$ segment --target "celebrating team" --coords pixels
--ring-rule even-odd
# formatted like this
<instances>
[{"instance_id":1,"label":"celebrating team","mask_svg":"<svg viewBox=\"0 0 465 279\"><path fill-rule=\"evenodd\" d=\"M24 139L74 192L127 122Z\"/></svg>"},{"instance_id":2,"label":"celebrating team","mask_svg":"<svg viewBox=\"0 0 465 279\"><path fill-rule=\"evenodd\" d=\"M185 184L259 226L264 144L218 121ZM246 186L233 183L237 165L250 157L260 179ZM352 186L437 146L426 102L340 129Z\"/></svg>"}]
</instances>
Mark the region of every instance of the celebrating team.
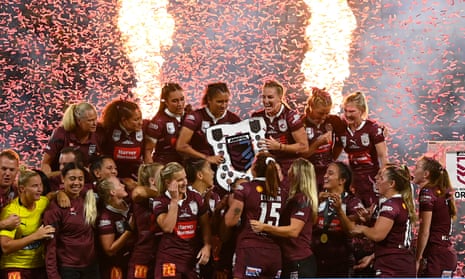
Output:
<instances>
[{"instance_id":1,"label":"celebrating team","mask_svg":"<svg viewBox=\"0 0 465 279\"><path fill-rule=\"evenodd\" d=\"M457 256L451 241L452 221L456 216L453 192L446 169L434 158L421 157L413 170L413 182L408 167L388 162L384 127L368 118L367 98L359 91L344 98L343 116L331 115L332 99L324 89L313 88L302 117L285 103L285 88L277 81L266 81L262 93L263 109L252 113L251 117L262 117L266 124L266 132L250 170L253 179L240 179L231 183L229 191L215 185L215 170L224 160L224 154L215 154L206 137L206 129L214 125L239 123L241 119L227 108L232 95L225 83L213 83L206 86L201 108L193 110L185 102L184 92L180 85L170 82L162 88L159 110L151 120L144 120L138 104L128 100L113 100L103 110L100 122L94 105L85 102L71 105L64 112L62 123L53 133L45 149L40 170L20 169L18 156L12 149L0 152L0 244L2 248L0 278L60 278L300 278L323 277L435 277L452 276L457 264ZM420 187L418 214L414 205L414 183ZM419 218L418 241L414 243L414 229ZM344 149L349 164L338 161Z\"/></svg>"}]
</instances>

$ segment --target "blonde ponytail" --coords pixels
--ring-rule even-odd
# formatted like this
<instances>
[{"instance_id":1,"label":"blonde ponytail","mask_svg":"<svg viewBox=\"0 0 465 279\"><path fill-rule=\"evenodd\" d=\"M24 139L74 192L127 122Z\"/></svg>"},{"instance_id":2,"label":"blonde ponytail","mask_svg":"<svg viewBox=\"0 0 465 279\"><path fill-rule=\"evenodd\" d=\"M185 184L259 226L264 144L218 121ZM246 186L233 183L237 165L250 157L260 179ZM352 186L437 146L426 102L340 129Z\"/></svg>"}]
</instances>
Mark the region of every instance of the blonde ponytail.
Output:
<instances>
[{"instance_id":1,"label":"blonde ponytail","mask_svg":"<svg viewBox=\"0 0 465 279\"><path fill-rule=\"evenodd\" d=\"M84 202L84 209L85 223L91 225L92 227L96 224L95 223L97 216L97 210L96 199L95 194L93 190L89 189L86 194Z\"/></svg>"}]
</instances>

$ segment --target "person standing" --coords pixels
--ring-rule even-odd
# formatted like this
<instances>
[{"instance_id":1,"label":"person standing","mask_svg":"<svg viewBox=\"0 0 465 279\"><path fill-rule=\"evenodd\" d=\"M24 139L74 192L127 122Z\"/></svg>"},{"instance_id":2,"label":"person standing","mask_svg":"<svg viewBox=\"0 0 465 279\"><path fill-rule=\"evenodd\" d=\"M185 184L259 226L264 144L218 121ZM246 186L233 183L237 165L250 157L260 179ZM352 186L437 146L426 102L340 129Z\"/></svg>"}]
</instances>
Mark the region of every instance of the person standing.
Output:
<instances>
[{"instance_id":1,"label":"person standing","mask_svg":"<svg viewBox=\"0 0 465 279\"><path fill-rule=\"evenodd\" d=\"M278 275L281 268L282 259L280 247L272 234L265 232L256 233L253 229L251 224L251 220L257 220L263 223L268 223L278 227L280 219L281 204L282 204L279 185L279 177L277 163L270 153L266 152L259 152L256 156L251 168L254 179L249 182L242 183L235 188L234 193L229 202L229 208L225 214L224 219L226 227L233 227L237 225L240 219L240 226L236 244L236 261L233 270L233 276L238 279L254 277L261 278L273 278Z\"/></svg>"},{"instance_id":2,"label":"person standing","mask_svg":"<svg viewBox=\"0 0 465 279\"><path fill-rule=\"evenodd\" d=\"M84 165L88 165L92 158L101 154L103 145L103 131L97 121L97 112L95 108L92 104L85 102L75 104L71 104L64 112L61 125L54 130L45 148L43 158L41 164L41 169L48 177L54 171L59 170L58 162L61 149L68 146L73 147L80 151L82 155L82 161Z\"/></svg>"},{"instance_id":3,"label":"person standing","mask_svg":"<svg viewBox=\"0 0 465 279\"><path fill-rule=\"evenodd\" d=\"M142 113L138 105L134 102L126 100L114 100L105 107L102 114L102 123L105 133L105 137L104 154L113 158L117 166L119 177L123 179L128 177L137 182L137 174L139 166L144 162L148 163L152 161L151 155L145 157L145 141L144 137Z\"/></svg>"},{"instance_id":4,"label":"person standing","mask_svg":"<svg viewBox=\"0 0 465 279\"><path fill-rule=\"evenodd\" d=\"M351 277L355 260L354 250L352 244L353 240L343 223L343 217L347 215L350 220L355 220L358 212L364 208L360 199L353 195L350 190L350 186L352 178L352 173L349 167L343 162L336 161L329 164L324 177L323 191L319 193L319 202L317 222L313 229L312 240L312 247L317 260L317 277L337 277L341 278ZM340 208L336 207L340 204Z\"/></svg>"},{"instance_id":5,"label":"person standing","mask_svg":"<svg viewBox=\"0 0 465 279\"><path fill-rule=\"evenodd\" d=\"M308 141L309 147L308 152L304 153L303 157L308 159L314 165L319 191L323 191L324 177L327 168L330 163L335 161L339 156L342 150L342 146L340 140L335 136L345 130L345 125L339 116L330 114L332 107L332 102L331 95L324 89L312 88L312 93L307 100L307 104L305 108L305 114L303 117L303 121Z\"/></svg>"},{"instance_id":6,"label":"person standing","mask_svg":"<svg viewBox=\"0 0 465 279\"><path fill-rule=\"evenodd\" d=\"M20 225L12 230L6 229L0 230L0 243L3 253L0 260L1 278L46 279L45 264L43 256L44 250L43 240L54 236L55 228L50 225L42 226L42 214L48 205L48 198L41 195L43 191L43 187L41 177L37 172L31 170L23 169L20 171L18 187L19 197L16 198L2 210L1 220L13 214L18 216L21 221Z\"/></svg>"},{"instance_id":7,"label":"person standing","mask_svg":"<svg viewBox=\"0 0 465 279\"><path fill-rule=\"evenodd\" d=\"M215 259L213 255L213 251L218 252L221 247L219 237L218 227L214 223L214 216L216 208L220 201L219 195L215 192L214 179L214 173L209 162L204 159L196 159L192 160L188 160L185 167L187 180L189 184L188 188L193 191L201 195L203 199L203 203L207 206L207 210L209 219L209 224L211 228L212 238L211 236L212 248L212 254L208 263L199 267L200 271L200 278L207 279L215 277L214 264L216 265ZM199 243L200 249L203 245L202 240L200 239Z\"/></svg>"},{"instance_id":8,"label":"person standing","mask_svg":"<svg viewBox=\"0 0 465 279\"><path fill-rule=\"evenodd\" d=\"M380 168L384 166L387 162L387 150L383 128L373 121L367 119L368 113L368 107L365 95L360 92L356 92L345 97L343 104L344 112L344 117L347 127L343 133L338 135L340 138L345 151L348 155L350 166L352 170L353 176L352 186L355 192L355 195L361 199L365 207L369 207L373 204L377 204L378 198L374 190L374 186L375 178Z\"/></svg>"},{"instance_id":9,"label":"person standing","mask_svg":"<svg viewBox=\"0 0 465 279\"><path fill-rule=\"evenodd\" d=\"M97 184L98 193L104 207L100 209L97 219L97 233L101 250L100 273L102 279L127 278L128 265L134 242L133 228L134 226L130 211L129 205L124 200L128 195L124 186L117 177L113 176L104 179Z\"/></svg>"},{"instance_id":10,"label":"person standing","mask_svg":"<svg viewBox=\"0 0 465 279\"><path fill-rule=\"evenodd\" d=\"M159 109L155 116L151 119L146 128L145 132L149 140L148 141L147 146L150 150L147 151L152 154L153 161L162 164L166 164L170 162L175 162L182 163L182 157L176 150L176 143L180 132L185 110L185 99L184 92L180 85L176 83L166 83L161 90Z\"/></svg>"},{"instance_id":11,"label":"person standing","mask_svg":"<svg viewBox=\"0 0 465 279\"><path fill-rule=\"evenodd\" d=\"M15 181L19 170L19 155L14 151L10 149L6 149L0 152L0 210L9 204L17 195L17 190L15 185ZM15 214L11 214L5 218L0 221L0 229L4 229L11 230L17 228L20 224L20 218Z\"/></svg>"},{"instance_id":12,"label":"person standing","mask_svg":"<svg viewBox=\"0 0 465 279\"><path fill-rule=\"evenodd\" d=\"M189 189L187 183L186 173L184 169L179 163L171 162L164 166L160 173L160 192L161 196L155 199L153 209L157 225L163 230L156 258L155 278L179 278L194 279L199 277L195 269L196 264L204 265L210 260L211 250L211 235L207 205L200 194ZM201 242L199 242L198 233L202 233Z\"/></svg>"},{"instance_id":13,"label":"person standing","mask_svg":"<svg viewBox=\"0 0 465 279\"><path fill-rule=\"evenodd\" d=\"M453 190L447 170L436 160L429 157L423 156L417 161L414 173L414 178L413 182L420 186L419 202L420 208L419 207L420 227L418 233L416 259L416 266L419 277L452 277L457 265L457 254L451 242L452 220L456 217L457 211L455 203Z\"/></svg>"},{"instance_id":14,"label":"person standing","mask_svg":"<svg viewBox=\"0 0 465 279\"><path fill-rule=\"evenodd\" d=\"M190 158L200 158L205 159L211 163L216 171L216 165L222 163L224 159L222 155L218 154L214 154L213 149L207 140L206 133L206 129L214 125L221 124L232 124L240 122L240 118L235 114L228 110L231 94L226 84L222 82L212 83L207 85L202 101L203 108L198 109L186 115L176 145L176 150L182 154Z\"/></svg>"},{"instance_id":15,"label":"person standing","mask_svg":"<svg viewBox=\"0 0 465 279\"><path fill-rule=\"evenodd\" d=\"M70 163L65 165L61 171L64 184L64 192L70 200L71 206L66 208L60 207L56 200L52 200L44 214L43 221L45 226L50 225L55 228L55 232L54 237L46 242L46 249L45 260L48 279L100 279L94 227L97 214L97 208L95 195L92 189L87 191L84 197L81 193L84 186L84 178L86 170L81 166L74 163Z\"/></svg>"},{"instance_id":16,"label":"person standing","mask_svg":"<svg viewBox=\"0 0 465 279\"><path fill-rule=\"evenodd\" d=\"M264 232L283 238L280 242L282 256L282 269L281 278L308 278L315 277L317 269L316 259L311 247L312 233L312 228L317 219L318 201L318 196L315 172L312 164L307 159L300 158L293 162L289 170L290 190L290 196L285 206L280 215L279 226L275 226L255 220L251 220L250 223L253 231L257 233Z\"/></svg>"},{"instance_id":17,"label":"person standing","mask_svg":"<svg viewBox=\"0 0 465 279\"><path fill-rule=\"evenodd\" d=\"M138 234L133 247L128 267L128 279L150 279L154 278L154 268L156 259L155 257L158 249L158 245L161 235L161 231L155 223L153 219L153 206L154 198L159 196L158 184L161 169L163 168L163 165L158 163L153 163L149 164L142 164L139 169L138 180L138 185L132 192L132 209L133 213L132 217L134 222L134 234Z\"/></svg>"},{"instance_id":18,"label":"person standing","mask_svg":"<svg viewBox=\"0 0 465 279\"><path fill-rule=\"evenodd\" d=\"M349 231L354 234L362 234L375 242L375 253L362 259L362 264L367 264L374 261L373 265L376 277L392 278L395 277L415 277L415 259L412 249L412 229L416 220L416 214L414 204L412 186L410 181L411 177L408 169L405 165L387 164L380 171L376 178L376 189L383 198L380 206L379 215L373 227L358 225L353 226L351 222L349 226Z\"/></svg>"},{"instance_id":19,"label":"person standing","mask_svg":"<svg viewBox=\"0 0 465 279\"><path fill-rule=\"evenodd\" d=\"M283 180L281 184L281 195L283 201L287 200L287 196L289 191L288 187L287 176L288 170L292 162L307 152L308 148L308 142L303 125L301 116L294 111L290 109L284 100L285 96L285 89L278 81L269 80L263 85L261 98L262 98L263 109L252 113L251 117L261 117L265 120L266 126L265 138L258 143L259 147L271 153L278 162L283 174Z\"/></svg>"}]
</instances>

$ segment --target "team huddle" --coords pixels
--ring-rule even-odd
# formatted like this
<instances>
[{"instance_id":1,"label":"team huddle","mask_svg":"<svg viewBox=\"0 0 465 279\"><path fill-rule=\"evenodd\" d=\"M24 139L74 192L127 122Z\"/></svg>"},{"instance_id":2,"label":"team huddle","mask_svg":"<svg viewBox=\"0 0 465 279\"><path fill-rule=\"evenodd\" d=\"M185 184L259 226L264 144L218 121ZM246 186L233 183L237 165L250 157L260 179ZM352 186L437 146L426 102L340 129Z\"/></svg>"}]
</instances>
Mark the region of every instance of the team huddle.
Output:
<instances>
[{"instance_id":1,"label":"team huddle","mask_svg":"<svg viewBox=\"0 0 465 279\"><path fill-rule=\"evenodd\" d=\"M207 84L202 101L202 107L195 110L185 103L184 91L178 83L166 83L162 89L159 110L153 118L145 120L137 103L127 100L113 100L103 109L100 120L95 106L85 102L70 105L64 113L61 125L54 130L44 151L40 169L30 169L22 165L17 153L9 149L0 152L0 243L2 250L0 265L0 278L37 278L41 279L92 278L114 279L133 278L287 278L343 277L452 277L457 266L457 255L449 238L456 213L453 191L446 169L435 159L424 156L418 159L412 173L406 166L389 162L384 126L367 118L368 108L364 93L358 92L345 96L342 116L330 114L333 105L330 94L323 89L313 88L302 115L285 104L285 88L277 81L266 81L261 94L263 108L249 114L262 119L266 125L265 134L254 153L244 152L243 156L254 156L245 176L229 181L228 187L219 187L214 173L225 165L225 154L214 149L207 139L206 130L217 125L239 123L242 119L227 108L232 97L225 83ZM417 194L414 190L414 184L420 188Z\"/></svg>"}]
</instances>

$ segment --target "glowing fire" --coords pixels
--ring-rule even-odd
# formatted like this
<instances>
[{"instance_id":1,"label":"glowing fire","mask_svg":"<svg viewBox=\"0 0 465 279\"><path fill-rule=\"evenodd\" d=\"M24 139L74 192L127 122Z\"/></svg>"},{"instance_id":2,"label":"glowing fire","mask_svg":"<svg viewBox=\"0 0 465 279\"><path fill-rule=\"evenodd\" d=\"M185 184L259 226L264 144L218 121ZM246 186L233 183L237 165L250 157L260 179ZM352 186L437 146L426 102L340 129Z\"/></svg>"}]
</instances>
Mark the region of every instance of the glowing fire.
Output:
<instances>
[{"instance_id":1,"label":"glowing fire","mask_svg":"<svg viewBox=\"0 0 465 279\"><path fill-rule=\"evenodd\" d=\"M161 68L164 61L162 54L163 50L169 48L172 44L172 36L175 24L174 19L168 14L167 10L168 0L119 0L119 12L118 25L121 32L125 50L134 69L137 81L137 84L133 91L139 100L139 104L144 118L150 118L155 114L158 109L160 90L161 92Z\"/></svg>"},{"instance_id":2,"label":"glowing fire","mask_svg":"<svg viewBox=\"0 0 465 279\"><path fill-rule=\"evenodd\" d=\"M350 46L352 39L352 33L356 27L356 19L346 0L304 0L310 9L311 15L310 23L306 30L306 34L310 50L306 53L300 69L305 76L304 86L309 89L312 87L326 88L331 95L333 100L333 112L339 112L342 101L342 91L344 84L344 80L350 75L349 62L349 56Z\"/></svg>"}]
</instances>

